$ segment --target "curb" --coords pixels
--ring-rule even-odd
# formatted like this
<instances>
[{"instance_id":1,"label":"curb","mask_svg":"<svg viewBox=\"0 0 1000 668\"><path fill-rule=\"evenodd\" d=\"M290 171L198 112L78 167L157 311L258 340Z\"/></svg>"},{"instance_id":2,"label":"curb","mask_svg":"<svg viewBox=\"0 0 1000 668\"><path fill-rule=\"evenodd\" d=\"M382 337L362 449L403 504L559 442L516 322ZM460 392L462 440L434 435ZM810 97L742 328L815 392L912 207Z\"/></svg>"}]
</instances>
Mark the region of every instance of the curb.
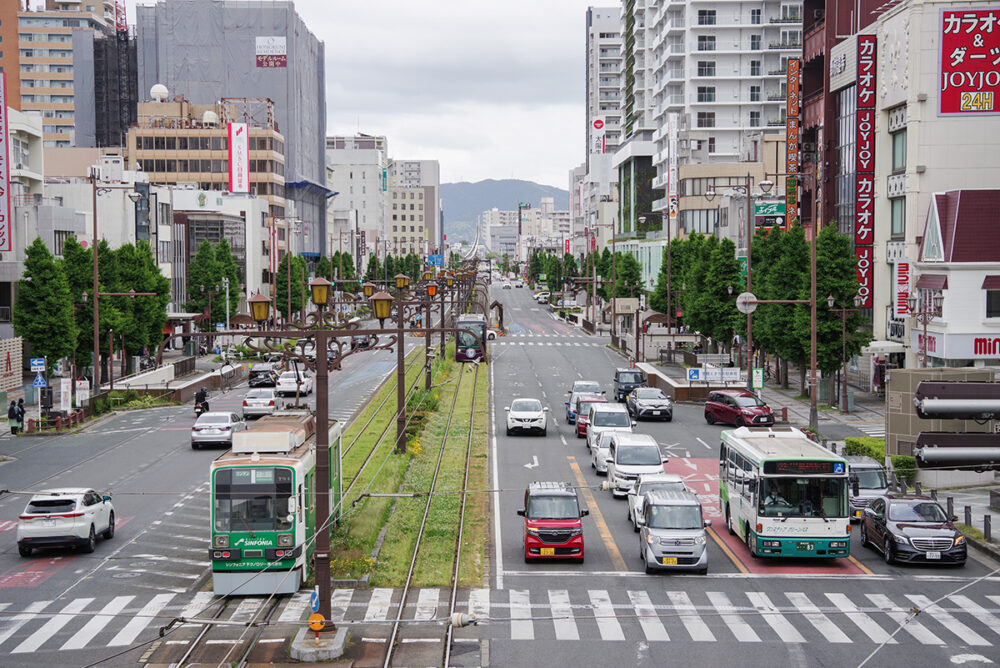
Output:
<instances>
[{"instance_id":1,"label":"curb","mask_svg":"<svg viewBox=\"0 0 1000 668\"><path fill-rule=\"evenodd\" d=\"M986 543L970 536L966 535L966 541L969 546L981 553L1000 561L1000 546Z\"/></svg>"}]
</instances>

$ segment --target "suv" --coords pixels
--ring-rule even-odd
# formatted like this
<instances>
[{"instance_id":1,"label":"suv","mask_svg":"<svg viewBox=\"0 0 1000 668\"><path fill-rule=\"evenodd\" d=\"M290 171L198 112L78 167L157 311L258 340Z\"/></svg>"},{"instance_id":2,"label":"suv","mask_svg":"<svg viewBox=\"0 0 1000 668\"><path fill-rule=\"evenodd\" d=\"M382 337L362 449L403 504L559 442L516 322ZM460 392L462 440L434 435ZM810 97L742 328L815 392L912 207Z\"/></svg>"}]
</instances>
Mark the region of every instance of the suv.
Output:
<instances>
[{"instance_id":1,"label":"suv","mask_svg":"<svg viewBox=\"0 0 1000 668\"><path fill-rule=\"evenodd\" d=\"M657 490L647 494L641 515L636 519L639 526L639 554L647 574L662 570L694 570L701 574L708 574L708 558L706 528L711 525L711 520L703 520L701 505L696 495L690 492Z\"/></svg>"},{"instance_id":2,"label":"suv","mask_svg":"<svg viewBox=\"0 0 1000 668\"><path fill-rule=\"evenodd\" d=\"M524 562L545 559L571 558L584 562L584 540L581 518L589 514L588 510L580 508L576 491L568 482L540 482L536 481L529 484L524 496L524 507L516 512L524 519Z\"/></svg>"},{"instance_id":3,"label":"suv","mask_svg":"<svg viewBox=\"0 0 1000 668\"><path fill-rule=\"evenodd\" d=\"M550 292L540 292L534 295L534 299L540 304L547 304L550 297Z\"/></svg>"},{"instance_id":4,"label":"suv","mask_svg":"<svg viewBox=\"0 0 1000 668\"><path fill-rule=\"evenodd\" d=\"M885 495L888 491L887 478L885 468L878 462L870 457L862 456L848 456L851 493L850 500L850 513L851 521L860 520L866 507L877 497ZM857 483L857 493L853 490Z\"/></svg>"},{"instance_id":5,"label":"suv","mask_svg":"<svg viewBox=\"0 0 1000 668\"><path fill-rule=\"evenodd\" d=\"M278 377L277 364L264 362L255 364L251 368L249 374L248 383L250 387L275 387Z\"/></svg>"},{"instance_id":6,"label":"suv","mask_svg":"<svg viewBox=\"0 0 1000 668\"><path fill-rule=\"evenodd\" d=\"M708 424L714 424L720 422L737 426L774 426L774 416L769 406L757 397L754 393L744 390L718 390L710 392L706 402L704 415Z\"/></svg>"},{"instance_id":7,"label":"suv","mask_svg":"<svg viewBox=\"0 0 1000 668\"><path fill-rule=\"evenodd\" d=\"M633 389L646 385L646 377L645 373L638 369L630 368L620 368L615 371L613 383L614 396L616 401L622 402L625 398Z\"/></svg>"},{"instance_id":8,"label":"suv","mask_svg":"<svg viewBox=\"0 0 1000 668\"><path fill-rule=\"evenodd\" d=\"M636 423L631 420L625 407L610 402L608 403L595 403L591 404L584 426L586 438L586 444L591 450L595 448L602 432L608 430L622 430L630 432ZM578 428L580 420L584 416L578 416Z\"/></svg>"},{"instance_id":9,"label":"suv","mask_svg":"<svg viewBox=\"0 0 1000 668\"><path fill-rule=\"evenodd\" d=\"M115 534L115 514L110 495L102 495L91 489L68 488L41 492L32 496L25 509L19 517L16 534L19 554L23 557L29 557L35 548L62 546L78 546L84 552L94 552L98 533L108 540Z\"/></svg>"},{"instance_id":10,"label":"suv","mask_svg":"<svg viewBox=\"0 0 1000 668\"><path fill-rule=\"evenodd\" d=\"M607 462L608 468L607 474L613 496L618 497L625 497L641 475L665 472L663 466L668 460L661 454L659 446L653 437L647 434L623 433L615 433L610 440Z\"/></svg>"}]
</instances>

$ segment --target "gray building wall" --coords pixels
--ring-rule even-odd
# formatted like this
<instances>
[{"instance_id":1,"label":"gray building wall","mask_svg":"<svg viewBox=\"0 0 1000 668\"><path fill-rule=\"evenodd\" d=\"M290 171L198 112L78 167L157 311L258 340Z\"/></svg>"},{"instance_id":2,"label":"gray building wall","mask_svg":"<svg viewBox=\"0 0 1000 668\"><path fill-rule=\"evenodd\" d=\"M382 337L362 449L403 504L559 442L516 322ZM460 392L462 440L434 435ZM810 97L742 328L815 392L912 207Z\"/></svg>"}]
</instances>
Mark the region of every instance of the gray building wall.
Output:
<instances>
[{"instance_id":1,"label":"gray building wall","mask_svg":"<svg viewBox=\"0 0 1000 668\"><path fill-rule=\"evenodd\" d=\"M285 140L285 164L286 198L293 203L294 215L311 231L294 246L309 252L324 252L326 214L325 197L325 48L296 13L293 2L259 2L203 0L172 0L136 8L139 96L145 101L153 84L165 84L171 96L180 94L194 104L211 104L223 97L267 97L275 102L275 117ZM258 67L256 63L256 37L278 36L286 39L287 67Z\"/></svg>"},{"instance_id":2,"label":"gray building wall","mask_svg":"<svg viewBox=\"0 0 1000 668\"><path fill-rule=\"evenodd\" d=\"M89 30L73 30L72 35L73 59L73 82L75 133L74 142L75 147L96 147L95 87L94 32Z\"/></svg>"}]
</instances>

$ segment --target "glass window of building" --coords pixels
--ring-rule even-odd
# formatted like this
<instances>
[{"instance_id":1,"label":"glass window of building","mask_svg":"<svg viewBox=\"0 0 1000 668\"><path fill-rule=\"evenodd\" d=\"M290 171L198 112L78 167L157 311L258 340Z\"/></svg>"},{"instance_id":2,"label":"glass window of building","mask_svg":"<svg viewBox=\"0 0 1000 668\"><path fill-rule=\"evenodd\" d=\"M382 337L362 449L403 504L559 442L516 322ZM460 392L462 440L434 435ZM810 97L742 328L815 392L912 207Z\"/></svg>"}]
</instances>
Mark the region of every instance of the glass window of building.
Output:
<instances>
[{"instance_id":1,"label":"glass window of building","mask_svg":"<svg viewBox=\"0 0 1000 668\"><path fill-rule=\"evenodd\" d=\"M851 86L836 93L836 112L835 129L837 146L836 151L836 169L834 190L836 219L839 233L853 236L855 217L855 180L856 90L855 86Z\"/></svg>"},{"instance_id":2,"label":"glass window of building","mask_svg":"<svg viewBox=\"0 0 1000 668\"><path fill-rule=\"evenodd\" d=\"M761 76L761 60L750 60L750 76Z\"/></svg>"},{"instance_id":3,"label":"glass window of building","mask_svg":"<svg viewBox=\"0 0 1000 668\"><path fill-rule=\"evenodd\" d=\"M761 24L761 16L762 14L761 9L752 9L750 13L751 24L756 25Z\"/></svg>"},{"instance_id":4,"label":"glass window of building","mask_svg":"<svg viewBox=\"0 0 1000 668\"><path fill-rule=\"evenodd\" d=\"M906 164L906 128L891 134L892 146L892 169L893 173L898 173L905 172Z\"/></svg>"},{"instance_id":5,"label":"glass window of building","mask_svg":"<svg viewBox=\"0 0 1000 668\"><path fill-rule=\"evenodd\" d=\"M749 123L750 127L760 127L761 123L761 111L749 111Z\"/></svg>"},{"instance_id":6,"label":"glass window of building","mask_svg":"<svg viewBox=\"0 0 1000 668\"><path fill-rule=\"evenodd\" d=\"M1000 318L1000 290L986 290L986 318Z\"/></svg>"},{"instance_id":7,"label":"glass window of building","mask_svg":"<svg viewBox=\"0 0 1000 668\"><path fill-rule=\"evenodd\" d=\"M906 200L903 196L902 198L894 198L890 200L891 210L891 234L893 238L905 236L905 204Z\"/></svg>"},{"instance_id":8,"label":"glass window of building","mask_svg":"<svg viewBox=\"0 0 1000 668\"><path fill-rule=\"evenodd\" d=\"M715 127L715 112L697 112L697 128L710 128Z\"/></svg>"},{"instance_id":9,"label":"glass window of building","mask_svg":"<svg viewBox=\"0 0 1000 668\"><path fill-rule=\"evenodd\" d=\"M761 39L761 35L757 34L752 34L750 37L750 50L760 50L762 41Z\"/></svg>"},{"instance_id":10,"label":"glass window of building","mask_svg":"<svg viewBox=\"0 0 1000 668\"><path fill-rule=\"evenodd\" d=\"M710 77L716 75L716 65L715 61L698 61L697 66L697 76Z\"/></svg>"},{"instance_id":11,"label":"glass window of building","mask_svg":"<svg viewBox=\"0 0 1000 668\"><path fill-rule=\"evenodd\" d=\"M716 25L716 10L698 10L698 25Z\"/></svg>"},{"instance_id":12,"label":"glass window of building","mask_svg":"<svg viewBox=\"0 0 1000 668\"><path fill-rule=\"evenodd\" d=\"M714 86L699 86L697 89L697 102L716 102L716 90Z\"/></svg>"},{"instance_id":13,"label":"glass window of building","mask_svg":"<svg viewBox=\"0 0 1000 668\"><path fill-rule=\"evenodd\" d=\"M698 35L697 50L700 51L714 51L716 48L716 39L714 35Z\"/></svg>"},{"instance_id":14,"label":"glass window of building","mask_svg":"<svg viewBox=\"0 0 1000 668\"><path fill-rule=\"evenodd\" d=\"M761 87L758 85L750 85L750 101L755 102L759 102L761 97Z\"/></svg>"}]
</instances>

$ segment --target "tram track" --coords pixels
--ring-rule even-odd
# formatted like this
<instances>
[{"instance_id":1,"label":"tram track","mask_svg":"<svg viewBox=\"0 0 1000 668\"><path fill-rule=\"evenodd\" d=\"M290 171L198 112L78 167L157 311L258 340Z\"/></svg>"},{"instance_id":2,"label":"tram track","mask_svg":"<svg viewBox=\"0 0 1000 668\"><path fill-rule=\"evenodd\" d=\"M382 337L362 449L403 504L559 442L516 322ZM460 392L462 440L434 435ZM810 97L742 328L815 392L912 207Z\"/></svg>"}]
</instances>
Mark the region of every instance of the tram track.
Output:
<instances>
[{"instance_id":1,"label":"tram track","mask_svg":"<svg viewBox=\"0 0 1000 668\"><path fill-rule=\"evenodd\" d=\"M263 635L284 597L272 595L261 603L260 607L254 611L244 624L227 623L223 624L205 623L195 637L187 644L181 656L170 661L170 665L179 668L188 668L194 666L234 666L244 668L250 664L253 652L259 646ZM220 600L221 604L212 614L208 621L224 621L223 616L228 612L237 613L240 604L248 599L228 597ZM237 638L233 638L233 628L243 629ZM226 652L220 656L219 647L227 647ZM231 658L238 653L239 659Z\"/></svg>"},{"instance_id":2,"label":"tram track","mask_svg":"<svg viewBox=\"0 0 1000 668\"><path fill-rule=\"evenodd\" d=\"M431 506L434 499L434 493L455 415L457 401L462 391L463 379L466 374L460 368L459 379L454 391L452 403L431 481L426 496L426 501L417 534L410 563L388 642L384 664L384 668L391 666L401 625L410 593ZM472 380L473 385L468 428L469 435L465 459L463 479L463 490L468 479L471 455L472 436L474 432L477 382L480 367L476 364ZM453 610L457 593L460 561L458 555L461 549L457 549L451 577L449 607ZM460 548L465 515L465 495L463 491L459 517L459 529L456 547ZM443 656L448 657L450 653L451 630L449 624Z\"/></svg>"}]
</instances>

